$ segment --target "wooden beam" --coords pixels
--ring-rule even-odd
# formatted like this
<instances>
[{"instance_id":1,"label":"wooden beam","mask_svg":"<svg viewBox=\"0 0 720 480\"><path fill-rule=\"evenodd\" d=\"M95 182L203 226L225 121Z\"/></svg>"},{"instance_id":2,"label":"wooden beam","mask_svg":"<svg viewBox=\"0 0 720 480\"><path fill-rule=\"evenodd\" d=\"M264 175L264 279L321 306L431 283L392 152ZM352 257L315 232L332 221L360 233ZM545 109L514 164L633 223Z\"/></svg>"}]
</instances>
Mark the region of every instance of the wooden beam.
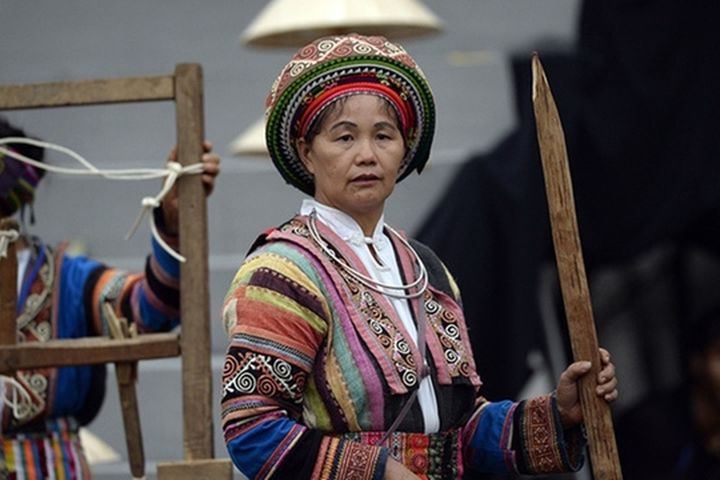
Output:
<instances>
[{"instance_id":1,"label":"wooden beam","mask_svg":"<svg viewBox=\"0 0 720 480\"><path fill-rule=\"evenodd\" d=\"M174 333L151 333L141 335L136 338L122 339L110 339L106 337L90 337L75 339L63 339L44 342L30 342L19 344L0 346L0 371L9 371L19 369L45 368L55 366L61 366L82 365L164 358L179 356L181 351L178 335Z\"/></svg>"},{"instance_id":2,"label":"wooden beam","mask_svg":"<svg viewBox=\"0 0 720 480\"><path fill-rule=\"evenodd\" d=\"M557 266L574 361L588 360L592 365L591 371L580 379L578 387L585 426L588 437L588 445L594 478L598 480L622 480L622 474L615 439L610 406L594 392L601 367L599 348L581 246L567 153L564 134L557 109L544 70L536 53L532 58L533 86L533 101L537 130L537 134L545 181Z\"/></svg>"},{"instance_id":3,"label":"wooden beam","mask_svg":"<svg viewBox=\"0 0 720 480\"><path fill-rule=\"evenodd\" d=\"M181 266L182 357L184 444L184 457L188 460L213 458L212 372L210 361L210 326L208 256L206 199L200 175L181 176L178 181L180 253L187 259ZM175 71L175 79L178 162L184 166L199 162L203 154L204 126L202 71L198 64L179 64Z\"/></svg>"},{"instance_id":4,"label":"wooden beam","mask_svg":"<svg viewBox=\"0 0 720 480\"><path fill-rule=\"evenodd\" d=\"M157 480L229 480L233 478L233 470L231 461L228 459L208 459L204 460L165 462L157 464Z\"/></svg>"},{"instance_id":5,"label":"wooden beam","mask_svg":"<svg viewBox=\"0 0 720 480\"><path fill-rule=\"evenodd\" d=\"M0 257L0 345L11 345L15 344L17 335L17 325L16 321L17 315L16 309L17 295L17 262L15 241L7 241L6 257ZM17 222L13 219L9 218L0 218L0 231L19 231ZM0 368L0 372L4 373L8 373L8 369Z\"/></svg>"},{"instance_id":6,"label":"wooden beam","mask_svg":"<svg viewBox=\"0 0 720 480\"><path fill-rule=\"evenodd\" d=\"M148 76L62 82L16 85L0 86L0 110L42 108L120 103L170 100L174 98L174 87L173 76Z\"/></svg>"}]
</instances>

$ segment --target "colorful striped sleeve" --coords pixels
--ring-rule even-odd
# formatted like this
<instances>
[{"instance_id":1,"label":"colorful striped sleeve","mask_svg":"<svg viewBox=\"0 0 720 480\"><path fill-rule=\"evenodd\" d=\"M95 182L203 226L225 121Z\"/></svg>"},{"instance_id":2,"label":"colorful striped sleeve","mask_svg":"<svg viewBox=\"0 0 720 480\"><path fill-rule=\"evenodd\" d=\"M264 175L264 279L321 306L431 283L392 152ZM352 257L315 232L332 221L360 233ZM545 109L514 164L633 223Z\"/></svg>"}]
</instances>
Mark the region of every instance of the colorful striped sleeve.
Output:
<instances>
[{"instance_id":1,"label":"colorful striped sleeve","mask_svg":"<svg viewBox=\"0 0 720 480\"><path fill-rule=\"evenodd\" d=\"M180 321L179 308L179 262L167 253L153 237L152 240L152 253L147 257L144 273L131 273L115 268L105 268L95 281L91 300L92 320L95 333L99 335L108 335L107 320L103 312L103 303L110 302L117 316L122 316L135 323L139 332L151 332L168 331L178 326ZM164 241L173 248L177 248L177 237L163 236Z\"/></svg>"},{"instance_id":2,"label":"colorful striped sleeve","mask_svg":"<svg viewBox=\"0 0 720 480\"><path fill-rule=\"evenodd\" d=\"M230 337L223 373L222 422L228 451L238 469L250 479L278 478L337 479L347 478L378 479L383 477L387 453L384 449L324 435L318 430L307 427L301 422L305 386L328 330L329 309L319 277L310 262L297 249L281 242L274 242L261 248L248 258L238 272L225 299L223 311L224 322Z\"/></svg>"},{"instance_id":3,"label":"colorful striped sleeve","mask_svg":"<svg viewBox=\"0 0 720 480\"><path fill-rule=\"evenodd\" d=\"M583 465L583 455L584 441L580 428L567 431L562 430L554 398L549 394L518 403L509 401L489 402L480 396L478 408L464 429L465 458L469 468L475 471L485 473L498 473L509 472L525 474L541 474L571 472L577 471Z\"/></svg>"}]
</instances>

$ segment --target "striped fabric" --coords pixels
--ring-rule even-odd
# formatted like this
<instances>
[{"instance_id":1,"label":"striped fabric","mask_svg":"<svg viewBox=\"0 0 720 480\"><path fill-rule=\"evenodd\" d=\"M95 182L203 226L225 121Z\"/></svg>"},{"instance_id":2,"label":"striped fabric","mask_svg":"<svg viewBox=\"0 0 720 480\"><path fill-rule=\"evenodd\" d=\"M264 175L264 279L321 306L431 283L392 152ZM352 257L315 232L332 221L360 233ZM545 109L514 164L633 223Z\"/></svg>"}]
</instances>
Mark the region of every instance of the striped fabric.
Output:
<instances>
[{"instance_id":1,"label":"striped fabric","mask_svg":"<svg viewBox=\"0 0 720 480\"><path fill-rule=\"evenodd\" d=\"M2 456L0 460L0 478L11 480L82 480L91 478L89 468L79 439L77 423L72 419L56 419L47 421L44 429L17 435L11 438L2 438Z\"/></svg>"},{"instance_id":2,"label":"striped fabric","mask_svg":"<svg viewBox=\"0 0 720 480\"><path fill-rule=\"evenodd\" d=\"M178 264L153 240L153 253L148 258L144 274L113 269L87 257L66 255L64 244L54 251L33 238L30 261L21 285L18 300L18 342L45 342L53 339L72 338L109 334L102 306L109 301L116 314L136 323L140 331L168 331L179 324ZM7 478L68 478L90 478L77 435L77 425L88 423L97 413L104 397L105 366L49 368L16 371L15 378L33 399L28 412L20 418L15 418L9 408L2 410L2 439L4 447L0 460ZM176 244L176 239L165 237L166 243ZM50 468L44 466L58 464L64 468Z\"/></svg>"},{"instance_id":3,"label":"striped fabric","mask_svg":"<svg viewBox=\"0 0 720 480\"><path fill-rule=\"evenodd\" d=\"M454 297L434 287L438 282L431 278L431 288L413 308L424 308L427 327L428 360L438 400L441 434L424 435L423 414L416 403L401 423L394 444L378 445L380 434L390 426L418 381L419 353L386 298L349 277L309 239L305 217L297 217L260 238L233 280L224 303L223 318L230 337L223 373L222 419L227 448L236 466L249 478L383 478L388 455L402 461L423 479L457 479L468 465L488 472L534 472L552 463L557 472L577 469L578 455L570 459L550 396L527 402L489 402L477 395L480 386L461 309ZM320 222L319 232L344 261L367 274L351 250ZM396 237L389 233L405 278L412 277L412 258ZM437 258L424 259L431 271L447 272ZM451 279L445 278L444 285L456 286Z\"/></svg>"}]
</instances>

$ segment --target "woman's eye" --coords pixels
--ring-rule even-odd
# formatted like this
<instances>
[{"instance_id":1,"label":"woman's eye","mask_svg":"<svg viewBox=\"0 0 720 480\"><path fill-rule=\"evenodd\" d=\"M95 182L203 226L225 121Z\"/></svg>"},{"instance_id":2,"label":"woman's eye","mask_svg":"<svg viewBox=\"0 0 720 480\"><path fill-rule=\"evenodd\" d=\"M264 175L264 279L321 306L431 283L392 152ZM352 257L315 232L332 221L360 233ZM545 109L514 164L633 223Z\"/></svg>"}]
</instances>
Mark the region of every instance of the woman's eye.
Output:
<instances>
[{"instance_id":1,"label":"woman's eye","mask_svg":"<svg viewBox=\"0 0 720 480\"><path fill-rule=\"evenodd\" d=\"M352 140L352 136L348 134L346 134L341 136L336 140L343 142L348 142Z\"/></svg>"}]
</instances>

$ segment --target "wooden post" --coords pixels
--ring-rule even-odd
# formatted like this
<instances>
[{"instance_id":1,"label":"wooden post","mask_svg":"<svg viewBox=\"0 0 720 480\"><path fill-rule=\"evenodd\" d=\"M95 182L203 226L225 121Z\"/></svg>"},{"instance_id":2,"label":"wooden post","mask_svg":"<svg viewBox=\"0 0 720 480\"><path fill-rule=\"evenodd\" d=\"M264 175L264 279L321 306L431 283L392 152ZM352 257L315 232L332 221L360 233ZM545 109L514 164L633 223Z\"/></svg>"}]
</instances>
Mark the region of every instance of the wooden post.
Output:
<instances>
[{"instance_id":1,"label":"wooden post","mask_svg":"<svg viewBox=\"0 0 720 480\"><path fill-rule=\"evenodd\" d=\"M564 135L558 112L544 71L536 53L532 58L533 84L533 102L537 128L537 133L545 180L555 253L572 349L575 361L587 360L592 362L591 372L580 380L579 390L593 473L596 480L621 480L622 476L615 439L610 406L596 395L597 376L601 368L597 339L580 240Z\"/></svg>"},{"instance_id":2,"label":"wooden post","mask_svg":"<svg viewBox=\"0 0 720 480\"><path fill-rule=\"evenodd\" d=\"M16 264L14 249L8 256L11 261L0 263L0 370L11 371L18 368L37 368L66 365L82 365L90 363L129 362L150 358L159 358L178 355L182 349L184 461L158 466L158 477L167 480L181 478L232 478L232 465L229 459L213 460L212 372L210 362L210 338L208 272L208 245L205 195L199 174L178 178L180 252L188 259L181 266L181 300L182 332L179 346L176 334L147 334L134 338L113 339L93 338L53 340L39 344L31 343L15 345L16 272L9 269L9 263ZM32 109L115 103L174 100L176 107L178 162L184 166L197 162L203 154L203 112L202 71L198 64L178 64L173 75L122 78L20 85L0 85L0 109ZM118 370L121 392L132 380L133 370L122 367Z\"/></svg>"},{"instance_id":3,"label":"wooden post","mask_svg":"<svg viewBox=\"0 0 720 480\"><path fill-rule=\"evenodd\" d=\"M229 459L207 459L205 460L196 460L192 462L162 462L157 464L157 476L158 480L208 480L229 479L233 479L233 469L232 464Z\"/></svg>"},{"instance_id":4,"label":"wooden post","mask_svg":"<svg viewBox=\"0 0 720 480\"><path fill-rule=\"evenodd\" d=\"M136 389L138 365L137 361L115 362L115 369L126 440L127 453L131 472L134 479L140 479L145 477L145 463L144 448ZM135 324L129 326L126 318L118 318L110 304L106 302L103 307L111 338L118 339L133 338L137 337L137 330Z\"/></svg>"},{"instance_id":5,"label":"wooden post","mask_svg":"<svg viewBox=\"0 0 720 480\"><path fill-rule=\"evenodd\" d=\"M17 316L16 310L17 294L17 267L16 246L14 241L8 241L7 246L7 253L6 257L0 257L0 345L15 345L17 334L16 320ZM0 231L4 230L9 231L18 231L18 223L13 219L3 217L0 221Z\"/></svg>"},{"instance_id":6,"label":"wooden post","mask_svg":"<svg viewBox=\"0 0 720 480\"><path fill-rule=\"evenodd\" d=\"M206 200L200 175L188 175L178 178L180 252L187 259L181 266L181 294L182 329L181 338L183 393L184 449L186 460L213 458L212 385L212 374L210 362L209 292L208 281L208 242ZM178 64L175 70L175 85L178 161L184 166L198 162L203 153L204 126L203 111L202 70L198 64Z\"/></svg>"}]
</instances>

